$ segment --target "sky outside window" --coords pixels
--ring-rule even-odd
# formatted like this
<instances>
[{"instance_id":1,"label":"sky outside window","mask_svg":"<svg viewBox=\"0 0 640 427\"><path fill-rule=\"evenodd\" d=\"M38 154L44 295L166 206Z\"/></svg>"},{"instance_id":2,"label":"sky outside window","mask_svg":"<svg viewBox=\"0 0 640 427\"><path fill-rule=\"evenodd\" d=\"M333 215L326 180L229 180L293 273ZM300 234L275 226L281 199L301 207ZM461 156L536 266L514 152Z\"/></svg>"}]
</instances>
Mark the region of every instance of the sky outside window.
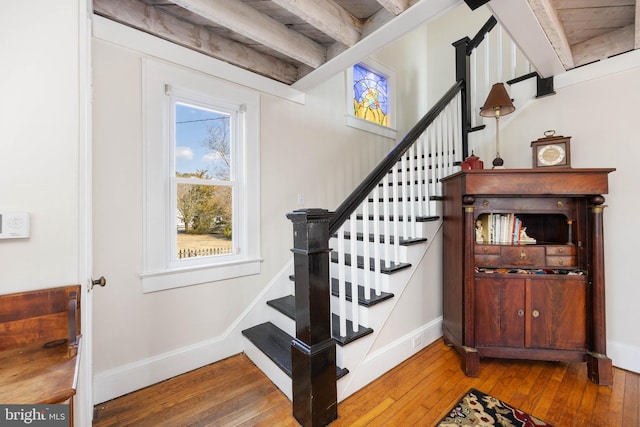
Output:
<instances>
[{"instance_id":1,"label":"sky outside window","mask_svg":"<svg viewBox=\"0 0 640 427\"><path fill-rule=\"evenodd\" d=\"M219 129L224 121L228 124L230 115L186 104L176 103L176 129L175 133L176 141L175 153L176 167L176 172L183 173L194 173L198 170L205 170L210 171L210 176L214 176L214 171L221 161L218 154L211 150L205 142L211 134L211 129ZM229 140L227 134L224 139Z\"/></svg>"}]
</instances>

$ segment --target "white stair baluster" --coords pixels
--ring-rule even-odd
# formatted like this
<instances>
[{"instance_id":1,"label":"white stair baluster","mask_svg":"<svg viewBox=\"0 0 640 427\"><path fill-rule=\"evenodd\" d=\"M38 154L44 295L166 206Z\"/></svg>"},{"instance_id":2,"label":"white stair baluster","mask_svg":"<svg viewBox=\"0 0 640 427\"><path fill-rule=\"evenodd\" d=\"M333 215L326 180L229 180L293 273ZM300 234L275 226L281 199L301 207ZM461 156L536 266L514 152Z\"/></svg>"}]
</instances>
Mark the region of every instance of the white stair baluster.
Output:
<instances>
[{"instance_id":1,"label":"white stair baluster","mask_svg":"<svg viewBox=\"0 0 640 427\"><path fill-rule=\"evenodd\" d=\"M406 153L402 156L400 164L402 168L401 171L401 180L402 188L401 186L402 198L401 206L402 208L402 216L403 220L402 225L402 237L405 238L407 237L409 232L408 228L409 224L408 218L409 214L408 189L409 184L409 174L407 162L407 157L408 153Z\"/></svg>"},{"instance_id":2,"label":"white stair baluster","mask_svg":"<svg viewBox=\"0 0 640 427\"><path fill-rule=\"evenodd\" d=\"M393 169L393 174L392 172L393 180L393 235L393 262L398 264L399 260L400 221L399 220L400 211L399 192L398 186L399 182L398 165L396 164Z\"/></svg>"},{"instance_id":3,"label":"white stair baluster","mask_svg":"<svg viewBox=\"0 0 640 427\"><path fill-rule=\"evenodd\" d=\"M444 165L444 161L443 150L444 152L443 144L442 117L440 114L436 119L434 125L435 125L436 143L436 147L438 155L438 163L436 173L436 188L438 192L439 197L441 194L439 190L440 185L439 184L440 180L443 176Z\"/></svg>"},{"instance_id":4,"label":"white stair baluster","mask_svg":"<svg viewBox=\"0 0 640 427\"><path fill-rule=\"evenodd\" d=\"M428 130L429 137L428 139L430 147L430 181L429 185L430 187L430 191L429 195L433 196L437 195L436 189L437 177L437 163L436 165L437 157L437 142L436 127L433 123ZM431 203L429 206L431 211Z\"/></svg>"},{"instance_id":5,"label":"white stair baluster","mask_svg":"<svg viewBox=\"0 0 640 427\"><path fill-rule=\"evenodd\" d=\"M416 193L417 201L414 203L417 203L417 215L424 216L424 208L423 199L425 187L424 181L426 182L427 177L424 171L425 161L424 163L423 153L424 141L426 138L426 130L419 138L415 145L416 147L416 171L417 189Z\"/></svg>"},{"instance_id":6,"label":"white stair baluster","mask_svg":"<svg viewBox=\"0 0 640 427\"><path fill-rule=\"evenodd\" d=\"M456 131L456 142L455 146L456 154L456 159L459 161L463 161L462 136L462 130L461 107L461 95L462 94L458 93L453 101L455 117L454 120L454 127Z\"/></svg>"},{"instance_id":7,"label":"white stair baluster","mask_svg":"<svg viewBox=\"0 0 640 427\"><path fill-rule=\"evenodd\" d=\"M389 174L386 174L383 180L383 214L384 236L384 247L385 267L390 267L391 251L390 236L391 232L390 227L391 227L389 218L390 216L389 186Z\"/></svg>"},{"instance_id":8,"label":"white stair baluster","mask_svg":"<svg viewBox=\"0 0 640 427\"><path fill-rule=\"evenodd\" d=\"M448 106L446 106L440 116L441 116L442 120L442 124L443 132L442 136L443 140L443 150L445 161L444 163L445 165L443 172L443 177L450 175L451 165L451 161L450 134L450 119L449 121L450 110Z\"/></svg>"},{"instance_id":9,"label":"white stair baluster","mask_svg":"<svg viewBox=\"0 0 640 427\"><path fill-rule=\"evenodd\" d=\"M374 280L375 292L378 297L381 293L381 278L380 273L381 253L380 246L381 248L380 237L380 203L379 186L376 186L373 191L373 224L374 246Z\"/></svg>"},{"instance_id":10,"label":"white stair baluster","mask_svg":"<svg viewBox=\"0 0 640 427\"><path fill-rule=\"evenodd\" d=\"M338 230L338 272L339 294L338 298L339 312L339 322L340 336L345 337L347 333L346 322L346 274L345 251L345 224Z\"/></svg>"},{"instance_id":11,"label":"white stair baluster","mask_svg":"<svg viewBox=\"0 0 640 427\"><path fill-rule=\"evenodd\" d=\"M358 288L357 290L358 282L358 266L357 235L357 214L355 210L350 217L350 230L354 230L351 233L350 247L351 267L351 293L352 297L351 306L351 310L352 328L355 333L358 329ZM368 260L364 259L364 268L366 271Z\"/></svg>"},{"instance_id":12,"label":"white stair baluster","mask_svg":"<svg viewBox=\"0 0 640 427\"><path fill-rule=\"evenodd\" d=\"M362 206L363 207L362 211L363 237L362 241L363 247L363 256L365 263L369 263L371 246L370 239L370 232L369 197L367 197ZM364 268L363 276L364 298L368 301L371 297L371 279L372 273L369 268Z\"/></svg>"},{"instance_id":13,"label":"white stair baluster","mask_svg":"<svg viewBox=\"0 0 640 427\"><path fill-rule=\"evenodd\" d=\"M409 155L409 199L408 201L409 205L410 229L407 235L405 235L405 239L416 237L416 198L417 188L415 187L421 185L416 182L417 178L416 177L417 174L415 170L416 145L420 145L418 140L408 149Z\"/></svg>"}]
</instances>

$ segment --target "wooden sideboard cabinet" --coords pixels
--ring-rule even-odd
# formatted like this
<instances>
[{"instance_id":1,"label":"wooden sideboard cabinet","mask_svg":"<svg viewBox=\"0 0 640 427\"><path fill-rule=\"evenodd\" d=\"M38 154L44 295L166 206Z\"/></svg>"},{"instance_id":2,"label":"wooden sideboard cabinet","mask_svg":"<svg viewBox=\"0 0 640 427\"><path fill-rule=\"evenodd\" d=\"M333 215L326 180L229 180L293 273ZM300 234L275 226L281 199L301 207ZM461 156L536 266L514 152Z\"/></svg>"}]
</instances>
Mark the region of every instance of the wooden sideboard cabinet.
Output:
<instances>
[{"instance_id":1,"label":"wooden sideboard cabinet","mask_svg":"<svg viewBox=\"0 0 640 427\"><path fill-rule=\"evenodd\" d=\"M456 348L462 358L462 368L467 376L478 376L480 359L484 357L500 358L587 362L589 379L598 384L609 386L612 382L612 364L606 353L605 296L603 228L603 194L608 193L608 174L616 169L495 169L463 171L442 179L443 188L444 248L443 333L446 342Z\"/></svg>"}]
</instances>

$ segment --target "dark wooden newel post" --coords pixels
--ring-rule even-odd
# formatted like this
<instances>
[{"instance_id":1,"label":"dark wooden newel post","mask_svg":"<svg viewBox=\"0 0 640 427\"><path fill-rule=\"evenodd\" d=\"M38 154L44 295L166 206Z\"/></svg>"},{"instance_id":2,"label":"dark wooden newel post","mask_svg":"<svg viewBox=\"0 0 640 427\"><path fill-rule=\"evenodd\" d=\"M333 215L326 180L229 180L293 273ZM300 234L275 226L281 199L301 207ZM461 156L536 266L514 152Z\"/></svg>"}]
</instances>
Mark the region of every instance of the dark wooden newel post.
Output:
<instances>
[{"instance_id":1,"label":"dark wooden newel post","mask_svg":"<svg viewBox=\"0 0 640 427\"><path fill-rule=\"evenodd\" d=\"M304 426L324 426L337 419L336 352L335 343L331 336L331 322L329 268L329 223L334 214L322 209L297 210L286 216L293 222L294 238L294 258L296 322L296 335L291 347L292 367L293 416Z\"/></svg>"}]
</instances>

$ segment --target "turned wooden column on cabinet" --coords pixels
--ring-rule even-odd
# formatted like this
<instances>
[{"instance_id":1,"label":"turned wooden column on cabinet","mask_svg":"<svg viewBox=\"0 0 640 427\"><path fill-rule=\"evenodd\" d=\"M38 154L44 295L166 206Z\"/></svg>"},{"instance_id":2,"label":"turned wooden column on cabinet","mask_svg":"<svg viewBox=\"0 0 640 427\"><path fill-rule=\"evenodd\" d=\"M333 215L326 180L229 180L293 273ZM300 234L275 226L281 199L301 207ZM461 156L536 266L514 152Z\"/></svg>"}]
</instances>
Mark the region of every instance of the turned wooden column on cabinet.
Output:
<instances>
[{"instance_id":1,"label":"turned wooden column on cabinet","mask_svg":"<svg viewBox=\"0 0 640 427\"><path fill-rule=\"evenodd\" d=\"M606 353L605 296L603 225L604 194L608 193L608 174L616 169L499 169L463 171L442 179L444 202L444 250L443 333L446 342L456 348L462 358L462 368L467 376L478 376L481 357L587 362L589 379L598 384L609 386L612 382L612 364Z\"/></svg>"}]
</instances>

